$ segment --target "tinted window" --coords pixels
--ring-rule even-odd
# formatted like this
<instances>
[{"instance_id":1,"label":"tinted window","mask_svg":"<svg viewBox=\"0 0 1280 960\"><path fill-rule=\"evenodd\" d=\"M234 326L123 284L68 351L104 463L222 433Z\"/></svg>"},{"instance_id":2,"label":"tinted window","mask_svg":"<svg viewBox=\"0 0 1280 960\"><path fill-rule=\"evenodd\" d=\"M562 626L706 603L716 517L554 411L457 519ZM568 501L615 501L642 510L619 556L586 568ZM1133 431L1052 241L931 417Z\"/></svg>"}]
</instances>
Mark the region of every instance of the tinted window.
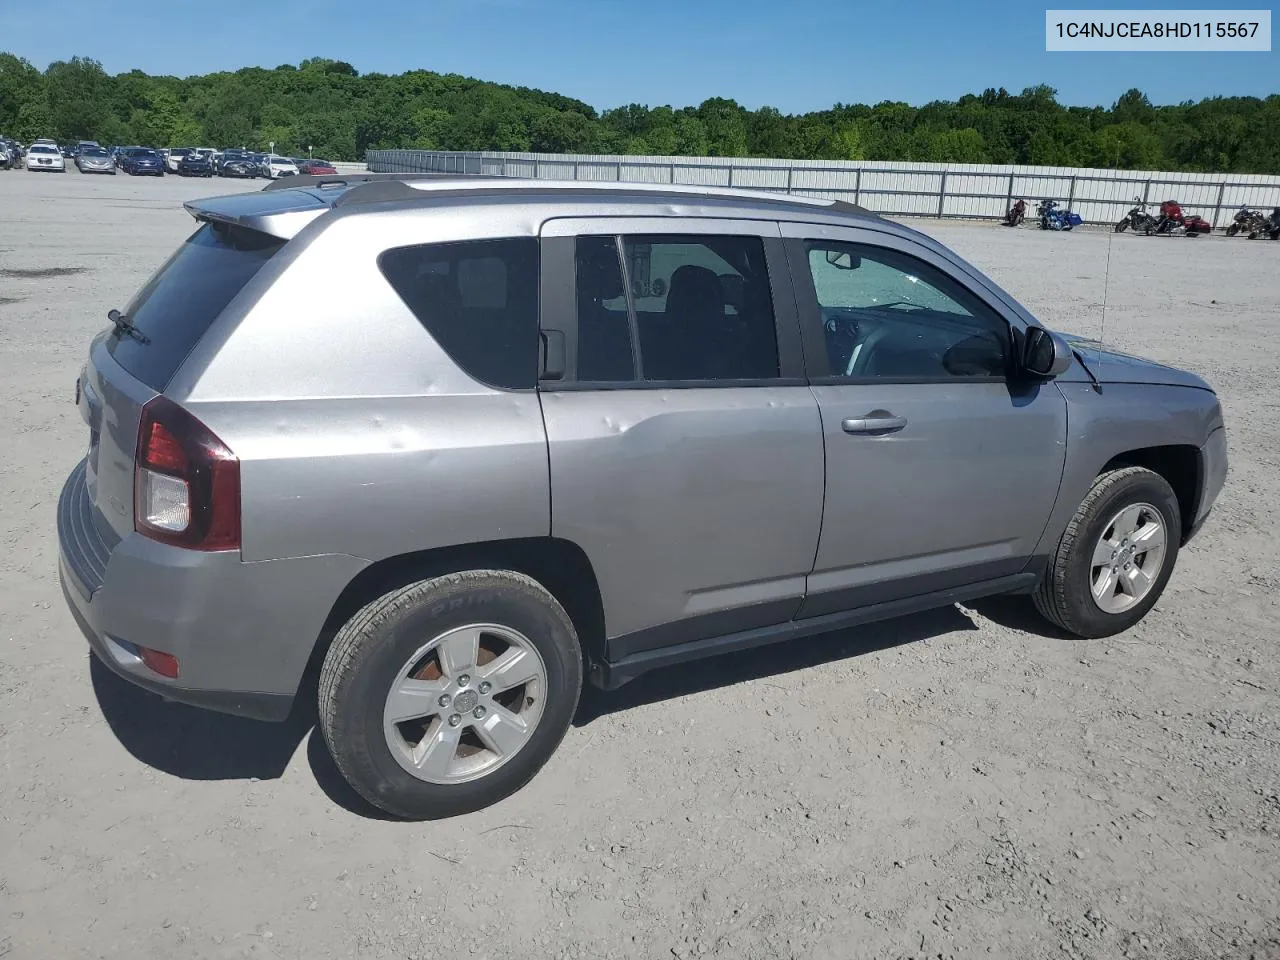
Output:
<instances>
[{"instance_id":1,"label":"tinted window","mask_svg":"<svg viewBox=\"0 0 1280 960\"><path fill-rule=\"evenodd\" d=\"M285 244L283 240L229 225L204 223L171 257L122 311L136 328L151 341L146 344L131 337L111 336L108 349L125 370L157 391L162 391L195 345L226 306L271 257Z\"/></svg>"},{"instance_id":2,"label":"tinted window","mask_svg":"<svg viewBox=\"0 0 1280 960\"><path fill-rule=\"evenodd\" d=\"M809 266L821 311L831 375L842 377L880 379L940 379L999 376L1005 373L1009 332L1006 321L957 281L922 260L889 249L831 242L807 243Z\"/></svg>"},{"instance_id":3,"label":"tinted window","mask_svg":"<svg viewBox=\"0 0 1280 960\"><path fill-rule=\"evenodd\" d=\"M779 374L776 330L762 240L752 236L630 236L622 238L624 268L620 277L614 241L608 238L581 238L578 243L579 379L616 381L637 378L647 381L672 382L775 379ZM624 292L628 284L634 308L634 323L628 315ZM632 346L632 329L638 333L638 350Z\"/></svg>"},{"instance_id":4,"label":"tinted window","mask_svg":"<svg viewBox=\"0 0 1280 960\"><path fill-rule=\"evenodd\" d=\"M538 244L534 238L459 242L397 248L384 252L378 261L384 276L427 330L456 363L471 376L490 385L515 389L532 388L536 382L538 357Z\"/></svg>"}]
</instances>

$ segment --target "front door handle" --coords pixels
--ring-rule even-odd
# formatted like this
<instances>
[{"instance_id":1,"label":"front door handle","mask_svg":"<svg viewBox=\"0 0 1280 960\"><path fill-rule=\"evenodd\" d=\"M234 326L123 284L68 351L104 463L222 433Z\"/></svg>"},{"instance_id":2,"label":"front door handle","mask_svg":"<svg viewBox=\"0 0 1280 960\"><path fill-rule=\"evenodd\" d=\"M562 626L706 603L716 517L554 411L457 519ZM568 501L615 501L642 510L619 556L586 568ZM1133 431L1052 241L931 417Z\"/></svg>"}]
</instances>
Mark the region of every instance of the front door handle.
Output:
<instances>
[{"instance_id":1,"label":"front door handle","mask_svg":"<svg viewBox=\"0 0 1280 960\"><path fill-rule=\"evenodd\" d=\"M842 428L846 433L855 434L879 434L890 433L902 430L908 424L905 417L885 416L883 417L849 418L842 421Z\"/></svg>"}]
</instances>

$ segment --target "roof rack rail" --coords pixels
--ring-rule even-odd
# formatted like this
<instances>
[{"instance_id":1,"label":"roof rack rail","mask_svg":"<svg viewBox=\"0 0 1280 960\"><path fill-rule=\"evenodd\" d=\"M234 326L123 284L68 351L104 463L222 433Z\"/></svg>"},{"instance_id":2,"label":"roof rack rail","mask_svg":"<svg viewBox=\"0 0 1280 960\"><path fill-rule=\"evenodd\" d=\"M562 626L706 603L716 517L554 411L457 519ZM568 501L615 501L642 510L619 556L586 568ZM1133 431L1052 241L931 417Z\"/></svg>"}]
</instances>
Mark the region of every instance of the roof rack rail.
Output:
<instances>
[{"instance_id":1,"label":"roof rack rail","mask_svg":"<svg viewBox=\"0 0 1280 960\"><path fill-rule=\"evenodd\" d=\"M359 184L392 181L404 181L455 178L461 177L461 174L433 173L387 173L361 172L347 174L294 175L272 180L262 188L262 192L302 187L351 186Z\"/></svg>"},{"instance_id":2,"label":"roof rack rail","mask_svg":"<svg viewBox=\"0 0 1280 960\"><path fill-rule=\"evenodd\" d=\"M844 200L789 194L779 191L684 184L642 183L610 181L546 180L494 175L430 174L392 174L353 178L352 187L334 199L333 206L338 207L390 201L440 199L462 193L498 195L518 192L532 196L554 196L577 190L601 194L644 194L684 199L752 199L763 202L808 204L832 212L857 215L874 219L883 219L880 214ZM458 186L440 183L426 190L415 188L410 181L453 180ZM333 181L332 177L291 177L282 182L302 180ZM485 181L484 185L467 186L476 181Z\"/></svg>"}]
</instances>

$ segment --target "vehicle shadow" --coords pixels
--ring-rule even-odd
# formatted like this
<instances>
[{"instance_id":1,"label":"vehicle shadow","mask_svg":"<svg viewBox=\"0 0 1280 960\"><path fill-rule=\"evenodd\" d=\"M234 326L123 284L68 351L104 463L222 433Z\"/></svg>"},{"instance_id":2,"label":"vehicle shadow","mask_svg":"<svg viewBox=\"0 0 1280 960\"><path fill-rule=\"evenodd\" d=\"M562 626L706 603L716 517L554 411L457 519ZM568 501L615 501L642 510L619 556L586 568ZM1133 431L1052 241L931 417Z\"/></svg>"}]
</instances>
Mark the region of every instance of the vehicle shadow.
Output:
<instances>
[{"instance_id":1,"label":"vehicle shadow","mask_svg":"<svg viewBox=\"0 0 1280 960\"><path fill-rule=\"evenodd\" d=\"M89 659L91 683L104 718L121 745L135 758L163 772L188 780L257 779L265 780L278 778L315 720L315 700L299 697L290 716L283 722L273 723L227 715L170 701L121 679L92 654Z\"/></svg>"},{"instance_id":2,"label":"vehicle shadow","mask_svg":"<svg viewBox=\"0 0 1280 960\"><path fill-rule=\"evenodd\" d=\"M585 687L574 722L574 726L584 726L603 716L643 705L698 693L743 682L782 675L821 664L858 656L959 630L976 630L977 626L954 605L891 620L779 643L664 668L642 676L615 691L603 691L591 686Z\"/></svg>"},{"instance_id":3,"label":"vehicle shadow","mask_svg":"<svg viewBox=\"0 0 1280 960\"><path fill-rule=\"evenodd\" d=\"M272 723L237 717L172 702L127 682L90 656L91 683L104 718L121 745L136 759L165 773L187 780L279 779L305 738L307 761L318 785L330 800L347 811L368 819L394 819L363 800L343 779L316 725L316 674L308 673L290 716L284 722ZM751 679L763 679L960 630L974 630L977 626L955 606L879 623L720 656L652 672L612 692L585 687L573 725L582 727L604 716L646 704L730 686Z\"/></svg>"},{"instance_id":4,"label":"vehicle shadow","mask_svg":"<svg viewBox=\"0 0 1280 960\"><path fill-rule=\"evenodd\" d=\"M392 819L365 801L343 779L316 725L316 674L308 673L288 719L281 722L268 722L238 717L172 702L128 682L90 655L91 682L103 717L121 745L137 760L170 775L189 780L272 780L280 777L305 738L309 765L320 788L334 803L355 814L370 819Z\"/></svg>"},{"instance_id":5,"label":"vehicle shadow","mask_svg":"<svg viewBox=\"0 0 1280 960\"><path fill-rule=\"evenodd\" d=\"M1038 614L1029 596L1009 595L999 595L976 600L968 604L975 612L1001 626L1040 637L1057 640L1072 640L1077 638L1055 626Z\"/></svg>"}]
</instances>

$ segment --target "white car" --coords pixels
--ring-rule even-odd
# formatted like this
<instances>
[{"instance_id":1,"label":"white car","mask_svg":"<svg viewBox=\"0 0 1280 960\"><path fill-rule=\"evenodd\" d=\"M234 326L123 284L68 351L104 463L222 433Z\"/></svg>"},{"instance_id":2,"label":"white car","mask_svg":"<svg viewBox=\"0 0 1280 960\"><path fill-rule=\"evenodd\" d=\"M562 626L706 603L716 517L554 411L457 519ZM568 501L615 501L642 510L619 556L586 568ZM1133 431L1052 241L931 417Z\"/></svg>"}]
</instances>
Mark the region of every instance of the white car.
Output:
<instances>
[{"instance_id":1,"label":"white car","mask_svg":"<svg viewBox=\"0 0 1280 960\"><path fill-rule=\"evenodd\" d=\"M286 176L295 176L300 173L295 162L290 158L272 154L267 156L263 161L262 166L264 175L270 179L276 179Z\"/></svg>"},{"instance_id":2,"label":"white car","mask_svg":"<svg viewBox=\"0 0 1280 960\"><path fill-rule=\"evenodd\" d=\"M29 171L48 171L65 172L65 163L61 153L57 146L46 143L36 142L31 145L27 151L26 166Z\"/></svg>"}]
</instances>

